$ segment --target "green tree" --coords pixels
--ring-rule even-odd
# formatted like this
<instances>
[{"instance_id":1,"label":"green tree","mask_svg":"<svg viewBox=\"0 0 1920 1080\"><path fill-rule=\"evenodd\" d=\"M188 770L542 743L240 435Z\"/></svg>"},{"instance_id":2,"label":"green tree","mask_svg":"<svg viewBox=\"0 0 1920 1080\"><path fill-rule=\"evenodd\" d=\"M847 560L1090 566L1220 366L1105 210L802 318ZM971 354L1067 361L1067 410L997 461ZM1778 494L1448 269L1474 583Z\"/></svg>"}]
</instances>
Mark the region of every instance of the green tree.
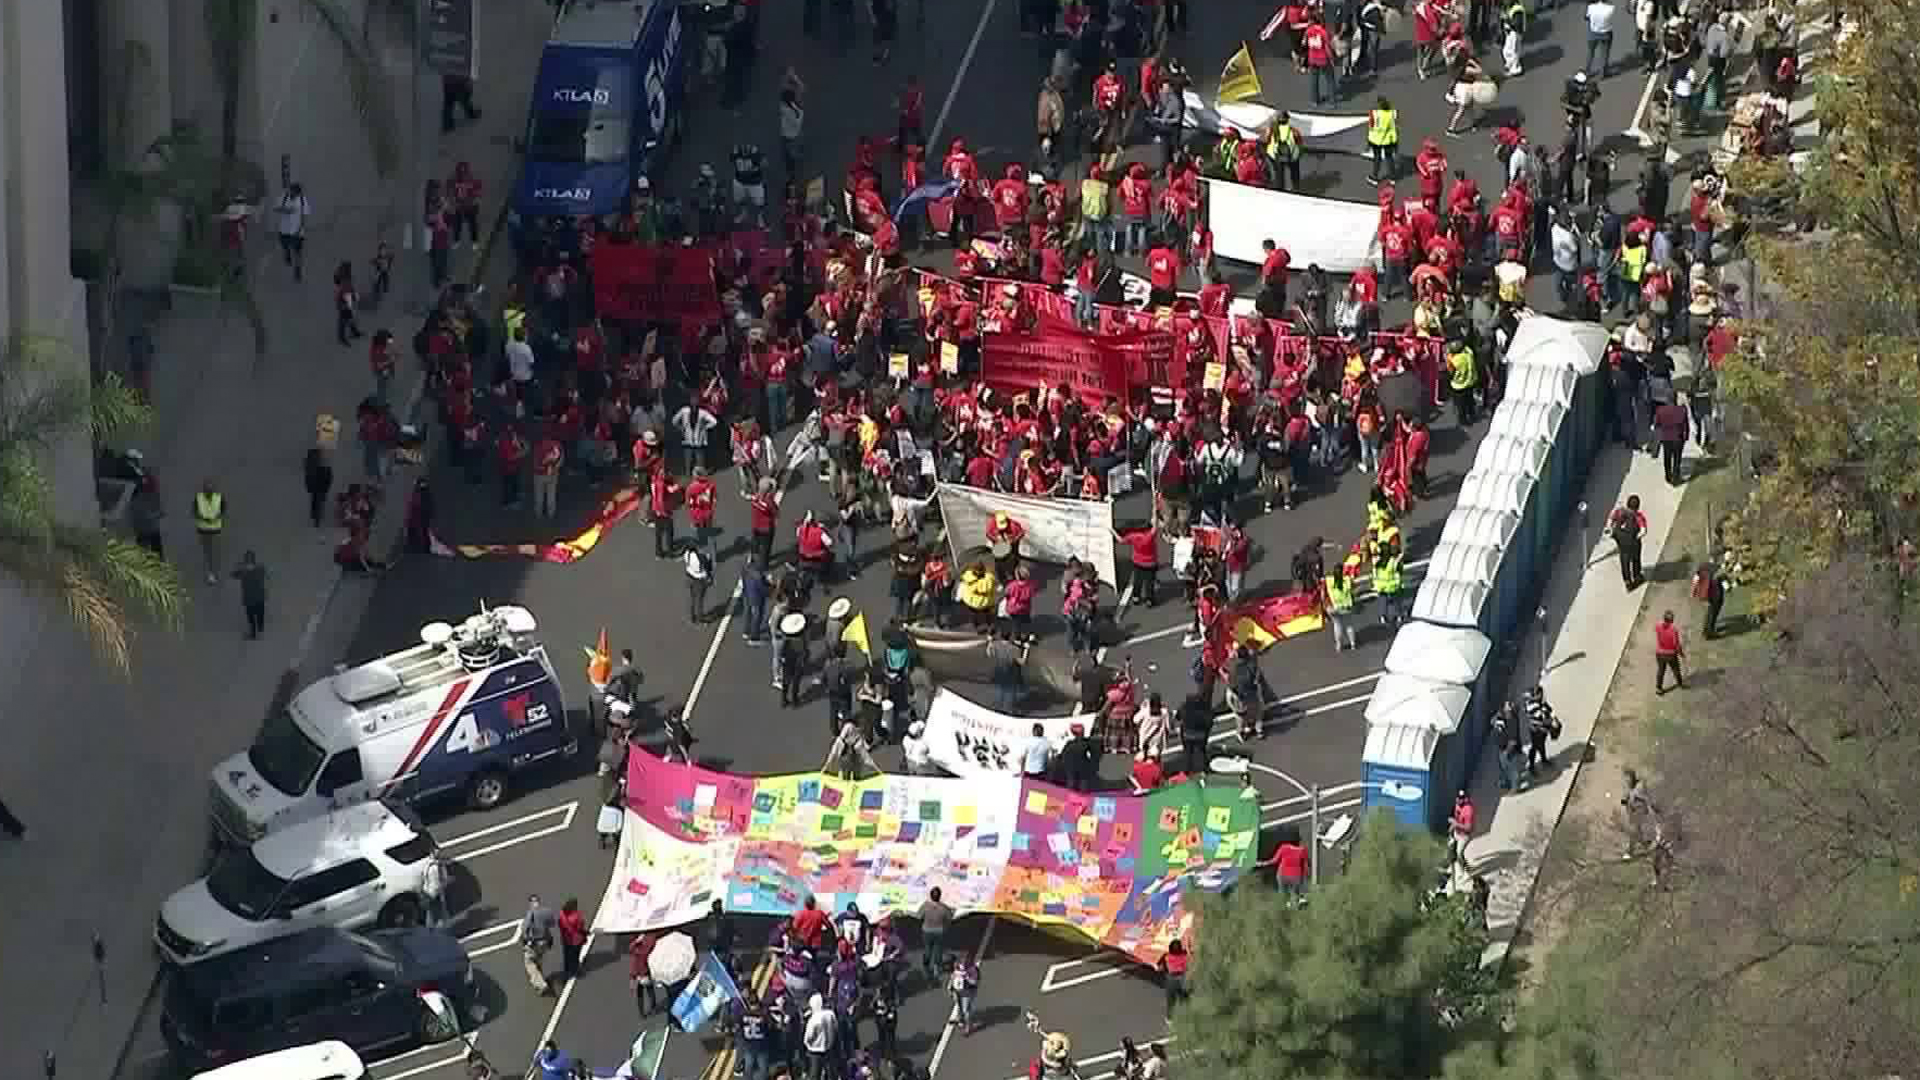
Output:
<instances>
[{"instance_id":1,"label":"green tree","mask_svg":"<svg viewBox=\"0 0 1920 1080\"><path fill-rule=\"evenodd\" d=\"M1743 344L1724 370L1724 391L1739 406L1741 427L1770 447L1765 474L1728 535L1745 570L1758 614L1771 614L1796 579L1863 549L1883 554L1915 527L1920 477L1911 464L1920 449L1920 72L1913 63L1913 42L1920 39L1920 0L1840 0L1853 19L1851 32L1817 63L1816 113L1823 132L1797 171L1779 160L1741 162L1733 173L1736 191L1775 196L1784 211L1749 221L1763 231L1782 218L1815 220L1832 228L1826 234L1767 235L1748 243L1762 295L1752 298L1757 310L1740 327ZM1823 23L1833 3L1800 3L1802 24Z\"/></svg>"},{"instance_id":2,"label":"green tree","mask_svg":"<svg viewBox=\"0 0 1920 1080\"><path fill-rule=\"evenodd\" d=\"M1426 898L1445 853L1433 837L1400 830L1383 813L1368 821L1355 842L1345 875L1324 878L1305 907L1295 907L1273 890L1250 883L1220 898L1202 898L1188 1000L1175 1011L1172 1023L1183 1053L1196 1059L1193 1074L1216 1080L1290 1080L1294 1078L1429 1078L1437 1075L1445 1058L1492 1008L1491 986L1478 973L1484 933L1470 926L1455 904L1430 904Z\"/></svg>"},{"instance_id":3,"label":"green tree","mask_svg":"<svg viewBox=\"0 0 1920 1080\"><path fill-rule=\"evenodd\" d=\"M119 671L127 671L136 616L145 615L170 624L178 622L185 596L175 571L164 559L95 525L77 525L58 519L48 460L65 442L87 436L103 440L146 421L147 411L136 395L112 375L89 387L85 364L73 364L51 343L23 339L10 345L0 365L0 570L28 592L63 603L77 626L88 635L100 657Z\"/></svg>"}]
</instances>

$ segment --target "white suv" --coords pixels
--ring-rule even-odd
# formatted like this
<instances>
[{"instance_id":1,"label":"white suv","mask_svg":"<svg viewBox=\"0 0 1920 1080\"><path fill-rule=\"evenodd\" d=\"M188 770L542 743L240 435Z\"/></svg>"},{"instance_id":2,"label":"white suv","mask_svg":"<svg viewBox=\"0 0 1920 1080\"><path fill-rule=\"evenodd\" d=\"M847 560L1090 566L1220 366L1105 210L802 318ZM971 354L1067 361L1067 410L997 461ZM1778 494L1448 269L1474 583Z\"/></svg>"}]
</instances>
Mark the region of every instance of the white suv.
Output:
<instances>
[{"instance_id":1,"label":"white suv","mask_svg":"<svg viewBox=\"0 0 1920 1080\"><path fill-rule=\"evenodd\" d=\"M157 947L168 960L184 965L317 926L355 929L373 924L383 927L420 925L425 913L424 884L437 844L410 811L374 801L346 808L271 834L224 857L206 877L178 891L164 903L153 932Z\"/></svg>"}]
</instances>

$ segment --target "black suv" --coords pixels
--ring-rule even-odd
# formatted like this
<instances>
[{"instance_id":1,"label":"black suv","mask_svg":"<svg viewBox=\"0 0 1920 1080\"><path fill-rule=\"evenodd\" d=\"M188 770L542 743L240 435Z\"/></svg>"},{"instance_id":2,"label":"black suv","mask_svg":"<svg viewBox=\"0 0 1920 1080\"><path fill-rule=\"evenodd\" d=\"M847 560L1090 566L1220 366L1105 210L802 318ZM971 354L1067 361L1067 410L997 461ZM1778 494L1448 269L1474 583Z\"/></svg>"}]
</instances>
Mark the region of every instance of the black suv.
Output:
<instances>
[{"instance_id":1,"label":"black suv","mask_svg":"<svg viewBox=\"0 0 1920 1080\"><path fill-rule=\"evenodd\" d=\"M437 989L464 1012L473 999L471 961L457 938L440 930L408 929L359 934L334 928L317 928L280 938L175 971L167 989L161 1023L162 1034L175 1058L191 1073L261 1054L325 1040L340 1040L362 1053L429 1039L430 1026L419 993Z\"/></svg>"}]
</instances>

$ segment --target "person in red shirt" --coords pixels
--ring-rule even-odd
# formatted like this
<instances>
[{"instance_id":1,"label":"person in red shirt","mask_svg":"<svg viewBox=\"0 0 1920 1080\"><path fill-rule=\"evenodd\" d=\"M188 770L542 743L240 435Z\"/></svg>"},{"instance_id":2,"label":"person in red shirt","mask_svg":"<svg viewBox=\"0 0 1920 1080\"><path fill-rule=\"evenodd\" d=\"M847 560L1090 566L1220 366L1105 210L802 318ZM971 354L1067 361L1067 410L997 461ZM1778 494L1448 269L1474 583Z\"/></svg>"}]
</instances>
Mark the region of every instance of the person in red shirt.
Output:
<instances>
[{"instance_id":1,"label":"person in red shirt","mask_svg":"<svg viewBox=\"0 0 1920 1080\"><path fill-rule=\"evenodd\" d=\"M482 181L474 174L470 164L464 160L457 163L447 186L451 197L453 214L451 242L457 243L463 230L468 234L470 248L478 249L478 229L482 191Z\"/></svg>"},{"instance_id":2,"label":"person in red shirt","mask_svg":"<svg viewBox=\"0 0 1920 1080\"><path fill-rule=\"evenodd\" d=\"M1520 258L1523 246L1525 219L1516 204L1510 200L1504 200L1490 213L1490 224L1496 243L1498 254L1503 258Z\"/></svg>"},{"instance_id":3,"label":"person in red shirt","mask_svg":"<svg viewBox=\"0 0 1920 1080\"><path fill-rule=\"evenodd\" d=\"M760 566L765 567L769 565L781 498L776 480L770 476L761 479L754 494L748 498L753 549L758 557Z\"/></svg>"},{"instance_id":4,"label":"person in red shirt","mask_svg":"<svg viewBox=\"0 0 1920 1080\"><path fill-rule=\"evenodd\" d=\"M1429 210L1437 215L1441 208L1441 197L1448 166L1447 158L1436 138L1426 137L1415 160L1415 169L1421 201Z\"/></svg>"},{"instance_id":5,"label":"person in red shirt","mask_svg":"<svg viewBox=\"0 0 1920 1080\"><path fill-rule=\"evenodd\" d=\"M716 486L705 466L695 466L693 476L686 486L684 494L695 542L708 548L710 559L717 563L717 553L714 549L717 530L714 526L716 503Z\"/></svg>"},{"instance_id":6,"label":"person in red shirt","mask_svg":"<svg viewBox=\"0 0 1920 1080\"><path fill-rule=\"evenodd\" d=\"M649 489L649 514L655 530L655 542L656 558L665 559L675 557L675 512L681 488L670 476L667 469L662 466L651 470Z\"/></svg>"},{"instance_id":7,"label":"person in red shirt","mask_svg":"<svg viewBox=\"0 0 1920 1080\"><path fill-rule=\"evenodd\" d=\"M1176 289L1180 268L1180 262L1178 254L1163 242L1149 251L1146 260L1150 287L1149 308L1172 306L1176 298Z\"/></svg>"},{"instance_id":8,"label":"person in red shirt","mask_svg":"<svg viewBox=\"0 0 1920 1080\"><path fill-rule=\"evenodd\" d=\"M803 568L813 580L827 581L831 570L833 542L825 527L809 512L796 527L796 544L798 556ZM802 592L811 591L803 586Z\"/></svg>"},{"instance_id":9,"label":"person in red shirt","mask_svg":"<svg viewBox=\"0 0 1920 1080\"><path fill-rule=\"evenodd\" d=\"M1466 862L1466 847L1472 836L1475 824L1475 809L1465 788L1458 790L1449 819L1450 847L1450 866L1457 863L1464 866Z\"/></svg>"},{"instance_id":10,"label":"person in red shirt","mask_svg":"<svg viewBox=\"0 0 1920 1080\"><path fill-rule=\"evenodd\" d=\"M1145 163L1134 162L1117 186L1126 233L1115 254L1131 255L1143 252L1147 249L1149 219L1153 202L1153 182Z\"/></svg>"},{"instance_id":11,"label":"person in red shirt","mask_svg":"<svg viewBox=\"0 0 1920 1080\"><path fill-rule=\"evenodd\" d=\"M1264 289L1275 289L1284 303L1288 284L1291 256L1287 249L1279 247L1273 239L1269 238L1261 241L1261 248L1265 254L1259 274L1259 282Z\"/></svg>"},{"instance_id":12,"label":"person in red shirt","mask_svg":"<svg viewBox=\"0 0 1920 1080\"><path fill-rule=\"evenodd\" d=\"M824 935L830 922L826 914L818 909L815 897L809 896L804 903L802 910L794 914L791 919L793 935L805 949L818 952L824 943Z\"/></svg>"},{"instance_id":13,"label":"person in red shirt","mask_svg":"<svg viewBox=\"0 0 1920 1080\"><path fill-rule=\"evenodd\" d=\"M1225 528L1221 539L1222 561L1225 572L1226 600L1230 603L1238 600L1244 583L1245 574L1250 565L1251 542L1244 530L1230 523Z\"/></svg>"},{"instance_id":14,"label":"person in red shirt","mask_svg":"<svg viewBox=\"0 0 1920 1080\"><path fill-rule=\"evenodd\" d=\"M563 980L570 982L581 974L581 956L588 937L588 928L577 899L570 898L564 901L555 919L555 927L560 938Z\"/></svg>"},{"instance_id":15,"label":"person in red shirt","mask_svg":"<svg viewBox=\"0 0 1920 1080\"><path fill-rule=\"evenodd\" d=\"M501 483L502 505L509 509L517 508L521 502L520 493L521 475L527 458L528 446L515 427L509 425L501 433L496 444L497 461Z\"/></svg>"},{"instance_id":16,"label":"person in red shirt","mask_svg":"<svg viewBox=\"0 0 1920 1080\"><path fill-rule=\"evenodd\" d=\"M1673 611L1666 610L1655 630L1656 694L1666 693L1665 677L1671 671L1677 688L1684 689L1684 681L1681 664L1684 654L1684 642Z\"/></svg>"},{"instance_id":17,"label":"person in red shirt","mask_svg":"<svg viewBox=\"0 0 1920 1080\"><path fill-rule=\"evenodd\" d=\"M1339 96L1338 76L1334 66L1333 36L1322 19L1315 17L1308 25L1300 37L1311 81L1312 100L1317 105L1324 105L1337 101Z\"/></svg>"},{"instance_id":18,"label":"person in red shirt","mask_svg":"<svg viewBox=\"0 0 1920 1080\"><path fill-rule=\"evenodd\" d=\"M1271 858L1260 863L1259 867L1272 867L1275 871L1276 884L1285 893L1294 898L1303 897L1310 870L1308 849L1302 844L1297 836L1288 836L1280 844Z\"/></svg>"},{"instance_id":19,"label":"person in red shirt","mask_svg":"<svg viewBox=\"0 0 1920 1080\"><path fill-rule=\"evenodd\" d=\"M1379 237L1384 280L1383 293L1385 298L1392 299L1409 289L1411 262L1415 248L1412 230L1401 220L1395 217L1381 227Z\"/></svg>"},{"instance_id":20,"label":"person in red shirt","mask_svg":"<svg viewBox=\"0 0 1920 1080\"><path fill-rule=\"evenodd\" d=\"M1405 448L1407 464L1409 488L1416 497L1425 498L1427 493L1431 435L1424 420L1414 419L1406 436Z\"/></svg>"},{"instance_id":21,"label":"person in red shirt","mask_svg":"<svg viewBox=\"0 0 1920 1080\"><path fill-rule=\"evenodd\" d=\"M375 397L383 404L388 403L390 386L396 371L396 360L393 353L394 336L390 330L382 328L376 331L371 340L369 350L369 363L375 383Z\"/></svg>"},{"instance_id":22,"label":"person in red shirt","mask_svg":"<svg viewBox=\"0 0 1920 1080\"><path fill-rule=\"evenodd\" d=\"M1138 600L1150 608L1157 606L1156 583L1158 563L1158 529L1149 524L1126 530L1115 530L1115 536L1130 549L1131 581L1123 598L1122 608Z\"/></svg>"},{"instance_id":23,"label":"person in red shirt","mask_svg":"<svg viewBox=\"0 0 1920 1080\"><path fill-rule=\"evenodd\" d=\"M651 1015L666 1003L664 988L656 989L650 966L650 959L660 934L655 931L649 931L636 936L629 947L629 981L635 992L637 1006L643 1020Z\"/></svg>"},{"instance_id":24,"label":"person in red shirt","mask_svg":"<svg viewBox=\"0 0 1920 1080\"><path fill-rule=\"evenodd\" d=\"M996 576L1002 581L1011 581L1019 562L1021 544L1026 534L1026 528L1022 523L1005 513L996 513L989 519L985 531L985 537L988 544L994 551Z\"/></svg>"},{"instance_id":25,"label":"person in red shirt","mask_svg":"<svg viewBox=\"0 0 1920 1080\"><path fill-rule=\"evenodd\" d=\"M1096 147L1103 150L1120 135L1118 122L1125 97L1124 85L1119 76L1116 62L1110 59L1092 86L1092 102L1100 117L1099 129L1096 135Z\"/></svg>"},{"instance_id":26,"label":"person in red shirt","mask_svg":"<svg viewBox=\"0 0 1920 1080\"><path fill-rule=\"evenodd\" d=\"M1045 241L1038 249L1039 277L1042 283L1057 291L1062 291L1066 279L1067 271L1065 254L1062 249L1057 232L1050 232Z\"/></svg>"},{"instance_id":27,"label":"person in red shirt","mask_svg":"<svg viewBox=\"0 0 1920 1080\"><path fill-rule=\"evenodd\" d=\"M557 486L560 472L565 456L564 448L550 427L546 436L535 446L533 466L534 488L537 515L551 519L557 516Z\"/></svg>"},{"instance_id":28,"label":"person in red shirt","mask_svg":"<svg viewBox=\"0 0 1920 1080\"><path fill-rule=\"evenodd\" d=\"M898 115L897 147L902 148L920 143L924 140L923 129L924 95L917 75L909 74L904 87L896 99L896 107ZM911 186L903 191L912 191Z\"/></svg>"}]
</instances>

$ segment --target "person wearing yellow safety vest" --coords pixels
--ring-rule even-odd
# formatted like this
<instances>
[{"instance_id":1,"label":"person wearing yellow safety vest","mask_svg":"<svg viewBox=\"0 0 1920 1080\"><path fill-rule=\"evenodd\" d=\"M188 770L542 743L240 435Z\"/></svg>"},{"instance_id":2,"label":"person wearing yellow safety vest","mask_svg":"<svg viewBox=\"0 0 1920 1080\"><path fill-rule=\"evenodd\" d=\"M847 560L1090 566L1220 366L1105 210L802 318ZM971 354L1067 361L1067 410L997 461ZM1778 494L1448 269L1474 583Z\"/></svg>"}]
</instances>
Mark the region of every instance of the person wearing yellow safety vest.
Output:
<instances>
[{"instance_id":1,"label":"person wearing yellow safety vest","mask_svg":"<svg viewBox=\"0 0 1920 1080\"><path fill-rule=\"evenodd\" d=\"M213 480L208 477L193 498L193 518L202 554L207 585L218 583L219 542L224 529L226 507L223 494L216 488Z\"/></svg>"},{"instance_id":2,"label":"person wearing yellow safety vest","mask_svg":"<svg viewBox=\"0 0 1920 1080\"><path fill-rule=\"evenodd\" d=\"M1324 578L1325 610L1332 630L1337 652L1357 647L1357 633L1353 618L1355 609L1354 582L1360 570L1359 556L1349 556L1345 564L1328 573Z\"/></svg>"},{"instance_id":3,"label":"person wearing yellow safety vest","mask_svg":"<svg viewBox=\"0 0 1920 1080\"><path fill-rule=\"evenodd\" d=\"M1376 484L1370 493L1366 508L1368 520L1367 529L1368 535L1372 536L1393 525L1395 517L1395 513L1392 503L1383 490Z\"/></svg>"},{"instance_id":4,"label":"person wearing yellow safety vest","mask_svg":"<svg viewBox=\"0 0 1920 1080\"><path fill-rule=\"evenodd\" d=\"M1445 358L1450 392L1460 426L1468 427L1477 421L1477 406L1476 397L1480 381L1478 367L1472 346L1462 339L1453 339L1447 343Z\"/></svg>"},{"instance_id":5,"label":"person wearing yellow safety vest","mask_svg":"<svg viewBox=\"0 0 1920 1080\"><path fill-rule=\"evenodd\" d=\"M1650 249L1645 230L1630 229L1625 231L1618 259L1618 274L1626 287L1622 290L1629 313L1638 311L1642 302L1641 287L1650 263Z\"/></svg>"},{"instance_id":6,"label":"person wearing yellow safety vest","mask_svg":"<svg viewBox=\"0 0 1920 1080\"><path fill-rule=\"evenodd\" d=\"M1398 552L1390 549L1376 548L1372 561L1372 582L1374 590L1382 603L1381 620L1384 625L1396 627L1403 619L1401 597L1403 586L1402 568L1403 556Z\"/></svg>"},{"instance_id":7,"label":"person wearing yellow safety vest","mask_svg":"<svg viewBox=\"0 0 1920 1080\"><path fill-rule=\"evenodd\" d=\"M975 628L984 634L994 623L996 601L998 597L998 582L993 572L984 561L976 561L967 567L960 577L956 590L957 598L968 611Z\"/></svg>"},{"instance_id":8,"label":"person wearing yellow safety vest","mask_svg":"<svg viewBox=\"0 0 1920 1080\"><path fill-rule=\"evenodd\" d=\"M1265 149L1271 164L1276 189L1299 191L1301 187L1301 165L1302 151L1297 130L1291 125L1288 111L1279 111L1269 132Z\"/></svg>"},{"instance_id":9,"label":"person wearing yellow safety vest","mask_svg":"<svg viewBox=\"0 0 1920 1080\"><path fill-rule=\"evenodd\" d=\"M1397 523L1390 520L1381 528L1373 533L1371 543L1376 559L1382 553L1391 553L1395 555L1404 555L1404 548L1401 531Z\"/></svg>"},{"instance_id":10,"label":"person wearing yellow safety vest","mask_svg":"<svg viewBox=\"0 0 1920 1080\"><path fill-rule=\"evenodd\" d=\"M1397 111L1385 96L1377 97L1376 107L1370 111L1367 138L1371 160L1371 171L1369 182L1375 185L1394 181L1397 168Z\"/></svg>"}]
</instances>

